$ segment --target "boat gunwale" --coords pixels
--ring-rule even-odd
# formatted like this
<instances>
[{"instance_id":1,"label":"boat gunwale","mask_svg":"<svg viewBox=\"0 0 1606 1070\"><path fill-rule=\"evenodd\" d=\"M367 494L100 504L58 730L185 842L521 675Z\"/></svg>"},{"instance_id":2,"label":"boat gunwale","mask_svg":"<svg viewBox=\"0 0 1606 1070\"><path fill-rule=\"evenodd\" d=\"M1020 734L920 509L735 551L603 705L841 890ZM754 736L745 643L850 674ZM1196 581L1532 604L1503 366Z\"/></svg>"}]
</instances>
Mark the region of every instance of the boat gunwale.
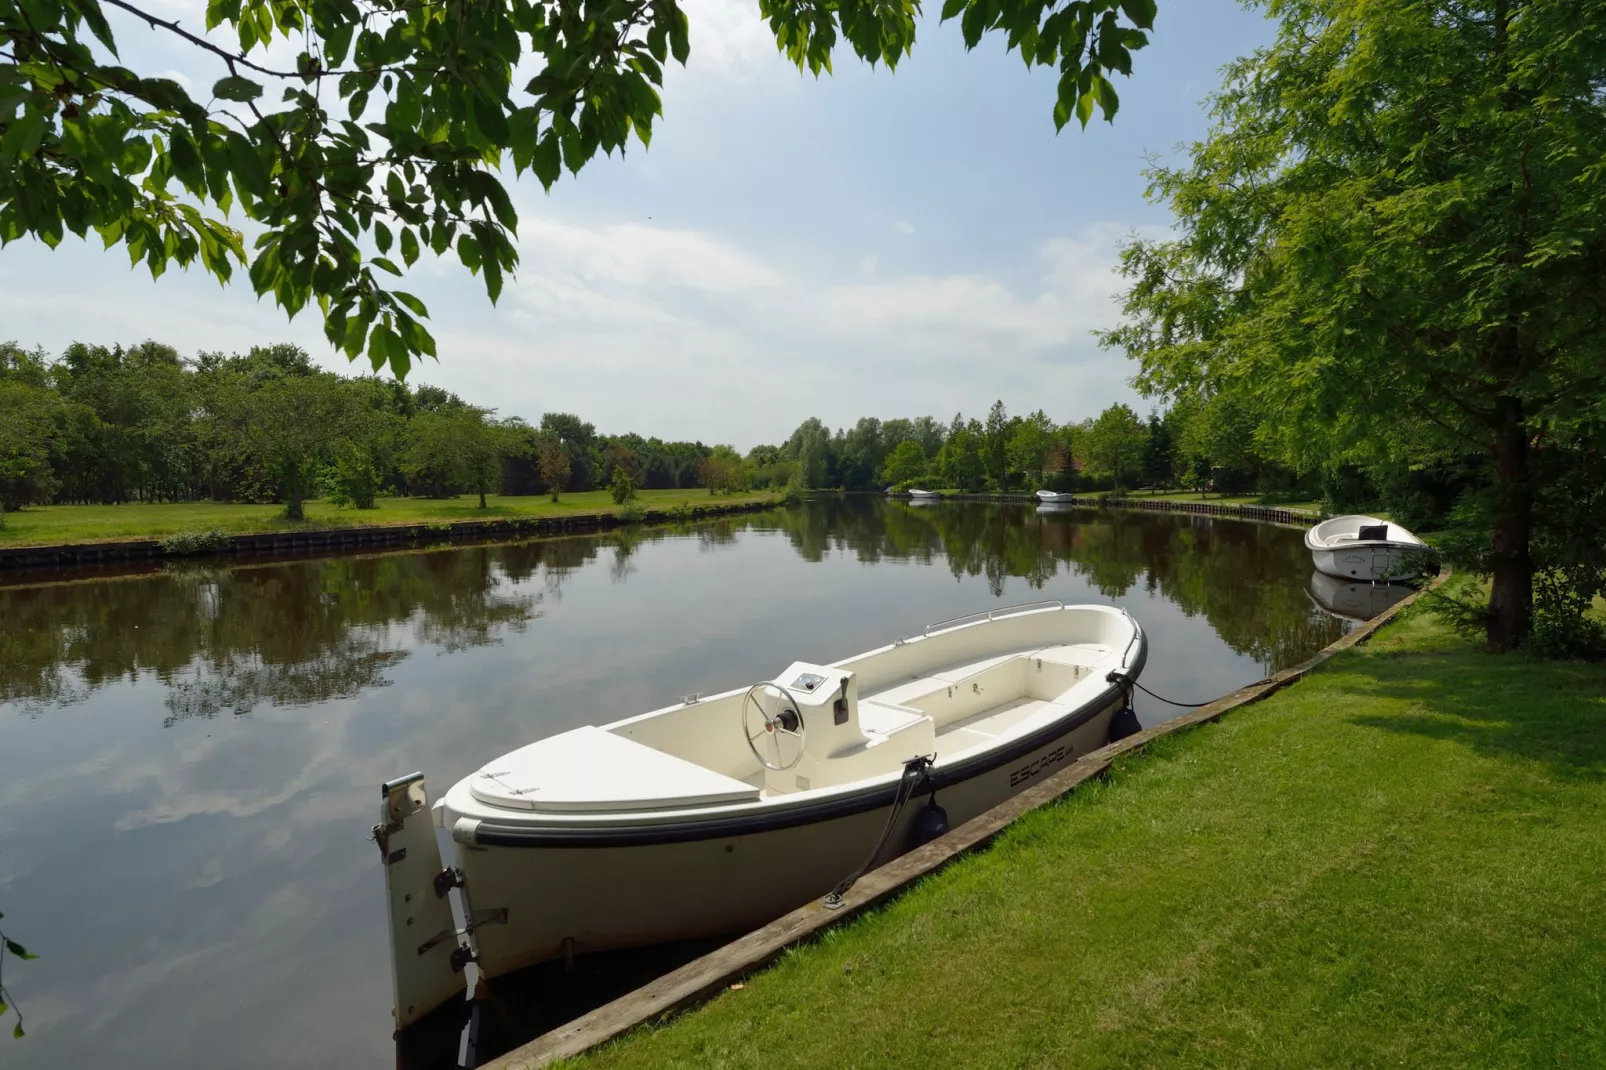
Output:
<instances>
[{"instance_id":1,"label":"boat gunwale","mask_svg":"<svg viewBox=\"0 0 1606 1070\"><path fill-rule=\"evenodd\" d=\"M651 823L600 825L555 825L511 824L474 819L471 842L474 846L524 848L551 847L580 849L672 844L770 832L845 817L891 805L898 789L898 779L876 780L858 790L809 800L790 807L762 807L760 803L744 804L744 808L733 813L729 807L708 818ZM1096 697L1082 705L1071 715L946 767L932 767L927 783L910 798L927 797L951 785L991 772L1082 726L1105 710L1123 689L1113 683ZM1140 670L1147 656L1145 643L1133 668ZM614 813L611 818L630 815Z\"/></svg>"},{"instance_id":2,"label":"boat gunwale","mask_svg":"<svg viewBox=\"0 0 1606 1070\"><path fill-rule=\"evenodd\" d=\"M843 817L889 805L898 790L901 770L827 789L822 794L804 793L715 806L651 811L615 811L583 816L557 812L507 812L507 818L491 819L461 815L453 827L467 824L465 842L482 846L525 847L616 847L687 842L778 830ZM1123 692L1122 684L1114 681L1066 715L1019 736L961 753L950 763L934 763L918 795L923 796L986 773L1035 750L1092 720ZM1047 613L1095 610L1124 617L1133 631L1114 671L1135 679L1147 663L1148 635L1134 617L1119 607L1083 604L1029 611ZM918 636L830 663L833 668L929 638ZM606 730L678 708L673 706L602 726ZM932 635L995 623L984 619Z\"/></svg>"},{"instance_id":3,"label":"boat gunwale","mask_svg":"<svg viewBox=\"0 0 1606 1070\"><path fill-rule=\"evenodd\" d=\"M1306 548L1313 552L1337 552L1343 549L1370 549L1385 548L1405 551L1430 550L1427 542L1396 522L1361 514L1346 514L1342 516L1328 518L1313 525L1305 531L1304 540ZM1337 544L1329 541L1327 537L1316 534L1323 528L1339 521L1351 519L1386 525L1405 533L1411 539L1405 540L1391 538L1362 540L1349 539Z\"/></svg>"}]
</instances>

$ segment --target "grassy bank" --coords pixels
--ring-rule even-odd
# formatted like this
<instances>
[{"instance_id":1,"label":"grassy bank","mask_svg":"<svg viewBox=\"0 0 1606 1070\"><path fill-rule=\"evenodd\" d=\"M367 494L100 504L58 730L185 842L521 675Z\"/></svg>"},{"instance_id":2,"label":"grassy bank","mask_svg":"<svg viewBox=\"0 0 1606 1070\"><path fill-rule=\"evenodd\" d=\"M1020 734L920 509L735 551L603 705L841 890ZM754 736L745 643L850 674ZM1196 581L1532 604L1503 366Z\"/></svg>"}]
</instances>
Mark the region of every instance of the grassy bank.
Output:
<instances>
[{"instance_id":1,"label":"grassy bank","mask_svg":"<svg viewBox=\"0 0 1606 1070\"><path fill-rule=\"evenodd\" d=\"M701 1009L577 1059L580 1068L691 1067L1429 1066L1606 1065L1606 704L1606 668L1489 657L1418 612L1271 699L1120 761L1107 779L1019 822L990 849L931 877L885 909L835 931Z\"/></svg>"},{"instance_id":2,"label":"grassy bank","mask_svg":"<svg viewBox=\"0 0 1606 1070\"><path fill-rule=\"evenodd\" d=\"M1268 506L1319 513L1323 504L1316 500L1283 500L1272 497L1252 495L1221 495L1195 491L1155 491L1133 490L1123 492L1122 497L1133 499L1188 502L1208 502L1212 504L1251 505ZM1115 495L1109 491L1077 491L1078 496L1096 498ZM964 493L956 488L933 488L945 496L955 496Z\"/></svg>"},{"instance_id":3,"label":"grassy bank","mask_svg":"<svg viewBox=\"0 0 1606 1070\"><path fill-rule=\"evenodd\" d=\"M1193 491L1146 491L1139 490L1125 492L1127 498L1179 501L1197 501L1215 504L1236 504L1265 506L1319 513L1323 504L1317 500L1283 500L1279 498L1253 495L1222 495Z\"/></svg>"},{"instance_id":4,"label":"grassy bank","mask_svg":"<svg viewBox=\"0 0 1606 1070\"><path fill-rule=\"evenodd\" d=\"M226 534L287 530L611 513L619 510L606 490L564 494L556 504L544 496L514 497L489 495L487 509L479 510L477 496L448 499L381 498L371 510L342 509L318 500L305 503L306 521L297 523L285 520L279 505L203 502L147 504L38 506L6 515L0 531L0 545L48 545L128 538L159 538L181 532L215 530ZM724 506L777 499L768 492L714 496L704 489L640 490L635 504L646 510L667 510L683 504L689 507Z\"/></svg>"}]
</instances>

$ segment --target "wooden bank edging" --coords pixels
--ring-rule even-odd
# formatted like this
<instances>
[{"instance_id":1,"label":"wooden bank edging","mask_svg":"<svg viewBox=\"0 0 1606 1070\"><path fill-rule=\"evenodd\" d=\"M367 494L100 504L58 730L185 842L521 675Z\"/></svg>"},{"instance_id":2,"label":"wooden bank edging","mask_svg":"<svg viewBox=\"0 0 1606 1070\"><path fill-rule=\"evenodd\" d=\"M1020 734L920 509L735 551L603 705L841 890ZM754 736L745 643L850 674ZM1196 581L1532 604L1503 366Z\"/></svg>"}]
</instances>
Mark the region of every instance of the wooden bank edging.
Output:
<instances>
[{"instance_id":1,"label":"wooden bank edging","mask_svg":"<svg viewBox=\"0 0 1606 1070\"><path fill-rule=\"evenodd\" d=\"M1334 655L1362 643L1428 590L1439 587L1451 574L1445 568L1426 586L1302 662L1208 704L1085 755L1052 776L946 834L866 874L848 891L840 908L828 911L818 899L498 1058L481 1065L483 1070L530 1070L583 1053L634 1028L709 999L739 979L775 961L789 948L815 937L828 928L883 903L920 878L940 869L955 857L987 844L1017 818L1063 797L1079 785L1104 773L1117 758L1142 748L1164 735L1216 720L1229 711L1260 700L1299 680Z\"/></svg>"},{"instance_id":2,"label":"wooden bank edging","mask_svg":"<svg viewBox=\"0 0 1606 1070\"><path fill-rule=\"evenodd\" d=\"M650 509L631 519L623 519L616 513L582 513L558 516L501 518L492 520L459 521L258 532L225 535L216 546L201 550L169 549L168 539L123 539L89 543L0 547L0 570L60 567L115 561L284 553L526 535L588 533L636 523L653 524L767 510L783 503L778 499L693 506L681 513L671 510Z\"/></svg>"}]
</instances>

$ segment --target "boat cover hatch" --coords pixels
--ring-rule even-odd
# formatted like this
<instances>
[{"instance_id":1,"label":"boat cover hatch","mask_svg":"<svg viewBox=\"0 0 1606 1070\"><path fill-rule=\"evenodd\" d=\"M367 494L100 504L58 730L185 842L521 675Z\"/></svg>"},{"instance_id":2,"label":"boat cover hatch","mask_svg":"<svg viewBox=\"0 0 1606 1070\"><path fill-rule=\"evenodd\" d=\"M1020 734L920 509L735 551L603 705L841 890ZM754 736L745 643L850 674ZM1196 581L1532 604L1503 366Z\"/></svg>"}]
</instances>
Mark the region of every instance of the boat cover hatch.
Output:
<instances>
[{"instance_id":1,"label":"boat cover hatch","mask_svg":"<svg viewBox=\"0 0 1606 1070\"><path fill-rule=\"evenodd\" d=\"M620 811L726 804L758 800L760 788L594 726L585 726L520 748L487 765L469 779L473 795L485 804L514 809L575 812Z\"/></svg>"}]
</instances>

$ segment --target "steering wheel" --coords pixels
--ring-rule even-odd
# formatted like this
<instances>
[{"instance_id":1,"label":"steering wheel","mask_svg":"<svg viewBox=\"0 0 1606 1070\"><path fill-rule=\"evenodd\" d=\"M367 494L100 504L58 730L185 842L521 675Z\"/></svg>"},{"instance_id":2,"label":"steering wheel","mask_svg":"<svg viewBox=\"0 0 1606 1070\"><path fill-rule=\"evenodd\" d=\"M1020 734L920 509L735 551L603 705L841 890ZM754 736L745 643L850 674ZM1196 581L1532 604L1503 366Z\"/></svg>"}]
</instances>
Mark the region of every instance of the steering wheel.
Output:
<instances>
[{"instance_id":1,"label":"steering wheel","mask_svg":"<svg viewBox=\"0 0 1606 1070\"><path fill-rule=\"evenodd\" d=\"M748 689L742 703L742 725L749 747L764 767L776 771L784 771L797 765L804 753L805 728L798 702L784 686L772 682L762 682Z\"/></svg>"}]
</instances>

